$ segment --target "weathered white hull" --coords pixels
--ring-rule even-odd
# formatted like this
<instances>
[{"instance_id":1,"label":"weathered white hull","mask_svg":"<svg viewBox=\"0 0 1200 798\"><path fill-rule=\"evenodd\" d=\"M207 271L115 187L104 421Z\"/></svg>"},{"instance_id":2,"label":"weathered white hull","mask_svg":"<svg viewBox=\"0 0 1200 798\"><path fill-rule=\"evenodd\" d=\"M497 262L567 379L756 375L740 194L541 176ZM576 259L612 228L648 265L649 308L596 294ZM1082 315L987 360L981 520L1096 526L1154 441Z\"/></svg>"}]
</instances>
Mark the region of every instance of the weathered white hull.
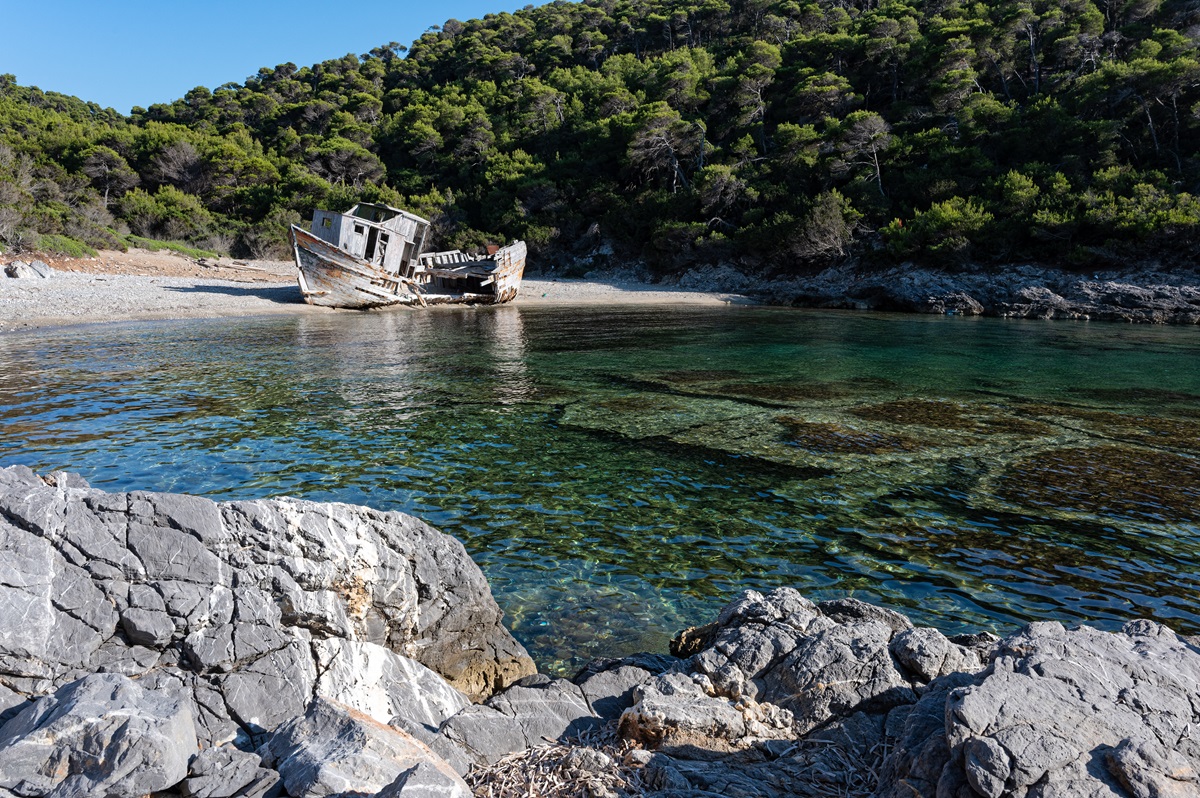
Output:
<instances>
[{"instance_id":1,"label":"weathered white hull","mask_svg":"<svg viewBox=\"0 0 1200 798\"><path fill-rule=\"evenodd\" d=\"M306 303L339 308L364 309L394 305L426 305L459 303L480 304L497 304L511 301L519 293L526 257L526 244L518 242L503 248L485 260L468 262L470 274L455 274L453 269L417 271L411 279L402 278L352 256L293 224L291 234L299 284ZM496 266L484 275L476 274L492 263Z\"/></svg>"}]
</instances>

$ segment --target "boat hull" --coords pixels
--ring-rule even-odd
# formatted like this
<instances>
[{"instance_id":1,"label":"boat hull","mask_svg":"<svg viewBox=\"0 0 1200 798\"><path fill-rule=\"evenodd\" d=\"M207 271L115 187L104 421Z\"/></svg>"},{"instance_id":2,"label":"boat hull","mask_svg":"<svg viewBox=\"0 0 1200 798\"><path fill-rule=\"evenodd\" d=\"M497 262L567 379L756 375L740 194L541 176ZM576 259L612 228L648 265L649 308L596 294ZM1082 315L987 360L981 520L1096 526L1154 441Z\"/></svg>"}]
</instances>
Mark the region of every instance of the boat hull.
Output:
<instances>
[{"instance_id":1,"label":"boat hull","mask_svg":"<svg viewBox=\"0 0 1200 798\"><path fill-rule=\"evenodd\" d=\"M334 308L367 309L393 305L480 304L498 304L510 301L519 293L526 257L526 244L518 242L503 248L485 260L468 263L473 270L482 270L495 263L484 278L470 282L468 288L459 290L443 285L448 282L432 274L417 272L412 280L401 278L353 256L297 226L291 226L291 235L300 288L306 303Z\"/></svg>"},{"instance_id":2,"label":"boat hull","mask_svg":"<svg viewBox=\"0 0 1200 798\"><path fill-rule=\"evenodd\" d=\"M394 276L356 258L300 228L292 226L291 233L299 286L306 302L310 304L338 308L366 309L391 305L418 303L416 292L404 285Z\"/></svg>"}]
</instances>

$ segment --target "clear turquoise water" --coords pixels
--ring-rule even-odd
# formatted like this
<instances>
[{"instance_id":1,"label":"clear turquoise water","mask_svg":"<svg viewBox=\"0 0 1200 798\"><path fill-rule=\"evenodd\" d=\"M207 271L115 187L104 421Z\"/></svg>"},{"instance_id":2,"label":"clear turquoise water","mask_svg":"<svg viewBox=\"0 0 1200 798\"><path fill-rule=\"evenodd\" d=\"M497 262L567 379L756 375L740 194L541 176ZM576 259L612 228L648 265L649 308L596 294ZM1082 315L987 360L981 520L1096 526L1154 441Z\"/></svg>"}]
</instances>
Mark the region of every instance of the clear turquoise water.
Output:
<instances>
[{"instance_id":1,"label":"clear turquoise water","mask_svg":"<svg viewBox=\"0 0 1200 798\"><path fill-rule=\"evenodd\" d=\"M1200 330L1060 322L1028 322L747 308L503 308L78 327L0 336L0 463L79 471L97 487L193 492L219 499L290 495L408 511L459 537L486 572L512 629L545 668L568 670L592 656L662 649L677 629L706 620L740 589L793 585L815 599L849 594L889 604L947 630L1006 629L1029 619L1085 620L1110 628L1134 616L1153 617L1183 631L1200 632Z\"/></svg>"}]
</instances>

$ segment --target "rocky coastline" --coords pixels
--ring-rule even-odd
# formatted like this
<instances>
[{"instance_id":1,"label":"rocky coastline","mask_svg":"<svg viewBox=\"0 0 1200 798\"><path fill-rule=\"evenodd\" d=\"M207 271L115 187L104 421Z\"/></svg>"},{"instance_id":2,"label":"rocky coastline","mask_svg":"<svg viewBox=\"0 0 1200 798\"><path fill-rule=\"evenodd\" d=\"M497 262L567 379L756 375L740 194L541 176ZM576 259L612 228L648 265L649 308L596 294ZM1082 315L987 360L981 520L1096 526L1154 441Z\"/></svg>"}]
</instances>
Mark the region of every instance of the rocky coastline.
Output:
<instances>
[{"instance_id":1,"label":"rocky coastline","mask_svg":"<svg viewBox=\"0 0 1200 798\"><path fill-rule=\"evenodd\" d=\"M724 304L749 302L807 308L884 311L944 315L1185 325L1200 325L1200 273L1195 266L1164 267L1153 263L1080 272L1035 264L1012 264L996 267L965 266L952 270L921 266L910 262L870 269L852 260L809 275L779 277L764 271L763 267L724 263L697 266L679 275L658 280L640 261L616 263L610 247L603 247L587 257L570 259L566 272L585 275L585 280L563 279L555 262L540 275L528 275L517 304L527 306L574 304ZM179 256L133 251L87 260L61 261L52 266L41 260L11 261L0 270L12 281L0 278L0 329L116 320L329 312L304 304L294 284L290 262L196 264Z\"/></svg>"},{"instance_id":2,"label":"rocky coastline","mask_svg":"<svg viewBox=\"0 0 1200 798\"><path fill-rule=\"evenodd\" d=\"M1200 795L1200 644L1150 620L1131 620L1119 633L1035 622L1001 640L986 633L948 637L891 610L849 598L813 603L794 589L741 593L709 625L680 632L670 651L592 662L571 680L542 675L506 629L485 580L460 543L410 516L348 505L284 499L218 503L194 496L95 490L77 475L0 468L0 796L174 796L214 798L519 795L650 796L949 798L1163 798Z\"/></svg>"},{"instance_id":3,"label":"rocky coastline","mask_svg":"<svg viewBox=\"0 0 1200 798\"><path fill-rule=\"evenodd\" d=\"M868 269L851 262L806 276L775 278L726 264L693 268L678 278L679 287L740 293L768 303L810 308L865 310L1026 319L1066 319L1158 324L1200 324L1200 275L1193 266L1166 270L1159 266L1134 266L1118 269L1106 268L1084 273L1035 264L1015 264L999 267L946 270L905 263L885 268Z\"/></svg>"}]
</instances>

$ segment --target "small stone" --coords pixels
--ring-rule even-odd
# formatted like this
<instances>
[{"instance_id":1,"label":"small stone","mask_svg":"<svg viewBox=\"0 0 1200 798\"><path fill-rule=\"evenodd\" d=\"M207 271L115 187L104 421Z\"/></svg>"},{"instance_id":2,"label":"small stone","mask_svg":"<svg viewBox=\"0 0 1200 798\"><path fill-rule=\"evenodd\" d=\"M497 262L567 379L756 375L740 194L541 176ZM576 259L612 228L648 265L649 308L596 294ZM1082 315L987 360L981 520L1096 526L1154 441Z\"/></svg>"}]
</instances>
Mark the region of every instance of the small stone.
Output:
<instances>
[{"instance_id":1,"label":"small stone","mask_svg":"<svg viewBox=\"0 0 1200 798\"><path fill-rule=\"evenodd\" d=\"M655 755L654 751L638 748L628 750L623 759L624 766L636 766L643 767L651 761Z\"/></svg>"},{"instance_id":2,"label":"small stone","mask_svg":"<svg viewBox=\"0 0 1200 798\"><path fill-rule=\"evenodd\" d=\"M231 798L258 778L261 760L257 755L243 752L228 746L205 749L192 757L189 767L189 776L183 783L180 789L185 798Z\"/></svg>"},{"instance_id":3,"label":"small stone","mask_svg":"<svg viewBox=\"0 0 1200 798\"><path fill-rule=\"evenodd\" d=\"M615 770L616 764L610 756L603 752L593 748L585 747L578 747L572 749L567 755L560 766L564 776L569 779L581 779L591 775L610 773Z\"/></svg>"},{"instance_id":4,"label":"small stone","mask_svg":"<svg viewBox=\"0 0 1200 798\"><path fill-rule=\"evenodd\" d=\"M122 627L131 643L152 648L161 648L170 641L175 632L174 621L164 612L141 609L127 609L120 616Z\"/></svg>"}]
</instances>

